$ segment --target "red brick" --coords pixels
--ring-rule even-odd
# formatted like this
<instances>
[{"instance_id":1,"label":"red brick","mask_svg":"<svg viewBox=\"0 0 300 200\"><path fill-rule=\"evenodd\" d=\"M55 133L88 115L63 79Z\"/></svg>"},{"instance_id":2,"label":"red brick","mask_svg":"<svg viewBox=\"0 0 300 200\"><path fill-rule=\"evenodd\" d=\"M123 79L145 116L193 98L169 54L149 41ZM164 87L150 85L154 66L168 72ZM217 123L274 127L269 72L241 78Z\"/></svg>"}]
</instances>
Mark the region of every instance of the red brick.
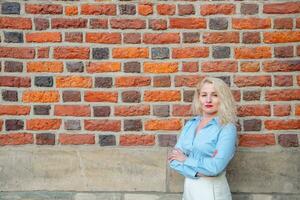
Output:
<instances>
[{"instance_id":1,"label":"red brick","mask_svg":"<svg viewBox=\"0 0 300 200\"><path fill-rule=\"evenodd\" d=\"M115 86L118 87L136 87L149 86L151 83L151 79L150 77L132 76L130 77L116 77L115 80Z\"/></svg>"},{"instance_id":2,"label":"red brick","mask_svg":"<svg viewBox=\"0 0 300 200\"><path fill-rule=\"evenodd\" d=\"M231 91L235 100L235 101L239 102L241 99L241 94L240 90L233 90Z\"/></svg>"},{"instance_id":3,"label":"red brick","mask_svg":"<svg viewBox=\"0 0 300 200\"><path fill-rule=\"evenodd\" d=\"M115 62L89 62L87 65L87 72L90 73L96 73L113 72L119 72L121 69L121 63Z\"/></svg>"},{"instance_id":4,"label":"red brick","mask_svg":"<svg viewBox=\"0 0 300 200\"><path fill-rule=\"evenodd\" d=\"M89 57L90 49L86 47L54 47L54 51L53 56L55 59L89 59Z\"/></svg>"},{"instance_id":5,"label":"red brick","mask_svg":"<svg viewBox=\"0 0 300 200\"><path fill-rule=\"evenodd\" d=\"M244 72L258 72L260 70L260 66L259 62L242 62L241 65L241 71Z\"/></svg>"},{"instance_id":6,"label":"red brick","mask_svg":"<svg viewBox=\"0 0 300 200\"><path fill-rule=\"evenodd\" d=\"M170 28L179 29L205 29L207 26L206 19L202 18L171 18L170 21Z\"/></svg>"},{"instance_id":7,"label":"red brick","mask_svg":"<svg viewBox=\"0 0 300 200\"><path fill-rule=\"evenodd\" d=\"M157 76L153 77L153 86L156 87L170 87L171 85L171 81L170 76Z\"/></svg>"},{"instance_id":8,"label":"red brick","mask_svg":"<svg viewBox=\"0 0 300 200\"><path fill-rule=\"evenodd\" d=\"M76 105L55 105L54 108L54 115L57 116L73 116L77 117L86 116L91 116L91 110L90 106Z\"/></svg>"},{"instance_id":9,"label":"red brick","mask_svg":"<svg viewBox=\"0 0 300 200\"><path fill-rule=\"evenodd\" d=\"M296 129L294 130L300 129L300 120L298 119L291 119L289 120L266 120L264 123L266 129L271 130L291 130Z\"/></svg>"},{"instance_id":10,"label":"red brick","mask_svg":"<svg viewBox=\"0 0 300 200\"><path fill-rule=\"evenodd\" d=\"M271 86L272 84L271 76L235 76L234 79L234 83L239 87L244 87L255 86L264 87Z\"/></svg>"},{"instance_id":11,"label":"red brick","mask_svg":"<svg viewBox=\"0 0 300 200\"><path fill-rule=\"evenodd\" d=\"M171 73L178 72L178 63L176 62L144 62L144 73Z\"/></svg>"},{"instance_id":12,"label":"red brick","mask_svg":"<svg viewBox=\"0 0 300 200\"><path fill-rule=\"evenodd\" d=\"M59 100L59 92L57 91L48 91L50 90L44 91L39 91L27 90L23 92L23 94L22 101L26 103L33 102L45 103L58 102Z\"/></svg>"},{"instance_id":13,"label":"red brick","mask_svg":"<svg viewBox=\"0 0 300 200\"><path fill-rule=\"evenodd\" d=\"M206 43L210 44L221 43L239 43L239 32L211 32L209 33L205 33L203 36L203 42Z\"/></svg>"},{"instance_id":14,"label":"red brick","mask_svg":"<svg viewBox=\"0 0 300 200\"><path fill-rule=\"evenodd\" d=\"M9 145L20 145L29 144L33 144L33 135L28 133L12 133L8 134L1 134L0 137L0 146Z\"/></svg>"},{"instance_id":15,"label":"red brick","mask_svg":"<svg viewBox=\"0 0 300 200\"><path fill-rule=\"evenodd\" d=\"M26 13L35 14L63 14L63 7L62 5L54 4L25 4L25 11Z\"/></svg>"},{"instance_id":16,"label":"red brick","mask_svg":"<svg viewBox=\"0 0 300 200\"><path fill-rule=\"evenodd\" d=\"M61 33L55 32L38 32L34 33L27 33L26 36L26 42L36 42L40 43L45 42L61 42Z\"/></svg>"},{"instance_id":17,"label":"red brick","mask_svg":"<svg viewBox=\"0 0 300 200\"><path fill-rule=\"evenodd\" d=\"M57 29L74 28L86 28L87 26L87 19L79 18L75 19L61 18L55 18L51 20L51 28L53 29Z\"/></svg>"},{"instance_id":18,"label":"red brick","mask_svg":"<svg viewBox=\"0 0 300 200\"><path fill-rule=\"evenodd\" d=\"M181 121L178 119L168 119L164 120L147 120L145 123L145 130L151 131L162 130L180 130L182 126Z\"/></svg>"},{"instance_id":19,"label":"red brick","mask_svg":"<svg viewBox=\"0 0 300 200\"><path fill-rule=\"evenodd\" d=\"M180 37L179 33L148 33L143 35L143 42L146 44L165 44L180 43Z\"/></svg>"},{"instance_id":20,"label":"red brick","mask_svg":"<svg viewBox=\"0 0 300 200\"><path fill-rule=\"evenodd\" d=\"M35 56L35 52L34 48L26 47L1 47L0 45L0 57L5 58L9 58L26 59L33 59Z\"/></svg>"},{"instance_id":21,"label":"red brick","mask_svg":"<svg viewBox=\"0 0 300 200\"><path fill-rule=\"evenodd\" d=\"M296 116L300 116L300 104L296 105L295 106L295 114Z\"/></svg>"},{"instance_id":22,"label":"red brick","mask_svg":"<svg viewBox=\"0 0 300 200\"><path fill-rule=\"evenodd\" d=\"M286 2L282 3L274 3L264 4L263 9L263 13L272 14L284 14L299 13L300 11L300 2Z\"/></svg>"},{"instance_id":23,"label":"red brick","mask_svg":"<svg viewBox=\"0 0 300 200\"><path fill-rule=\"evenodd\" d=\"M90 20L90 28L95 29L107 29L108 27L108 19L98 19L93 18L91 19Z\"/></svg>"},{"instance_id":24,"label":"red brick","mask_svg":"<svg viewBox=\"0 0 300 200\"><path fill-rule=\"evenodd\" d=\"M102 131L119 132L121 129L121 121L119 120L84 120L84 126L85 130L94 131Z\"/></svg>"},{"instance_id":25,"label":"red brick","mask_svg":"<svg viewBox=\"0 0 300 200\"><path fill-rule=\"evenodd\" d=\"M66 6L65 9L65 13L67 16L71 16L78 15L78 7L76 6Z\"/></svg>"},{"instance_id":26,"label":"red brick","mask_svg":"<svg viewBox=\"0 0 300 200\"><path fill-rule=\"evenodd\" d=\"M105 4L101 5L91 4L82 4L81 7L81 14L84 15L116 15L116 5L114 4Z\"/></svg>"},{"instance_id":27,"label":"red brick","mask_svg":"<svg viewBox=\"0 0 300 200\"><path fill-rule=\"evenodd\" d=\"M30 106L13 105L0 105L0 115L29 115L30 113ZM1 127L0 129L1 131Z\"/></svg>"},{"instance_id":28,"label":"red brick","mask_svg":"<svg viewBox=\"0 0 300 200\"><path fill-rule=\"evenodd\" d=\"M123 36L123 42L129 44L140 44L141 42L141 34L139 33L124 33Z\"/></svg>"},{"instance_id":29,"label":"red brick","mask_svg":"<svg viewBox=\"0 0 300 200\"><path fill-rule=\"evenodd\" d=\"M252 116L270 116L271 114L271 112L270 105L243 105L238 107L238 115L239 117Z\"/></svg>"},{"instance_id":30,"label":"red brick","mask_svg":"<svg viewBox=\"0 0 300 200\"><path fill-rule=\"evenodd\" d=\"M162 19L150 19L149 22L149 28L155 30L166 30L167 28L167 21Z\"/></svg>"},{"instance_id":31,"label":"red brick","mask_svg":"<svg viewBox=\"0 0 300 200\"><path fill-rule=\"evenodd\" d=\"M260 43L261 42L260 33L258 32L246 32L244 33L243 34L243 43L250 44L256 43Z\"/></svg>"},{"instance_id":32,"label":"red brick","mask_svg":"<svg viewBox=\"0 0 300 200\"><path fill-rule=\"evenodd\" d=\"M291 106L289 105L273 105L273 115L276 116L286 116L290 115L291 110Z\"/></svg>"},{"instance_id":33,"label":"red brick","mask_svg":"<svg viewBox=\"0 0 300 200\"><path fill-rule=\"evenodd\" d=\"M234 4L208 4L206 5L202 5L201 8L200 13L205 16L208 15L213 15L220 14L227 15L231 15L236 13L236 8Z\"/></svg>"},{"instance_id":34,"label":"red brick","mask_svg":"<svg viewBox=\"0 0 300 200\"><path fill-rule=\"evenodd\" d=\"M120 145L123 146L151 146L155 145L155 135L143 135L129 134L127 135L121 135L120 138Z\"/></svg>"},{"instance_id":35,"label":"red brick","mask_svg":"<svg viewBox=\"0 0 300 200\"><path fill-rule=\"evenodd\" d=\"M145 91L144 94L144 101L148 102L152 102L167 101L165 102L172 101L180 101L181 99L181 95L180 91L174 90L169 90L165 91L166 90L162 91Z\"/></svg>"},{"instance_id":36,"label":"red brick","mask_svg":"<svg viewBox=\"0 0 300 200\"><path fill-rule=\"evenodd\" d=\"M197 75L178 75L180 76L175 76L175 86L178 87L196 87L196 85L204 78Z\"/></svg>"},{"instance_id":37,"label":"red brick","mask_svg":"<svg viewBox=\"0 0 300 200\"><path fill-rule=\"evenodd\" d=\"M57 76L56 79L56 87L59 88L91 88L92 86L92 77L88 77L74 76Z\"/></svg>"},{"instance_id":38,"label":"red brick","mask_svg":"<svg viewBox=\"0 0 300 200\"><path fill-rule=\"evenodd\" d=\"M300 75L298 76L297 77L297 83L300 87Z\"/></svg>"},{"instance_id":39,"label":"red brick","mask_svg":"<svg viewBox=\"0 0 300 200\"><path fill-rule=\"evenodd\" d=\"M297 18L296 21L296 28L300 28L300 18Z\"/></svg>"},{"instance_id":40,"label":"red brick","mask_svg":"<svg viewBox=\"0 0 300 200\"><path fill-rule=\"evenodd\" d=\"M90 91L86 91L84 94L84 101L91 102L111 102L116 103L118 100L118 93L116 92L109 92L101 91L103 92Z\"/></svg>"},{"instance_id":41,"label":"red brick","mask_svg":"<svg viewBox=\"0 0 300 200\"><path fill-rule=\"evenodd\" d=\"M178 5L178 14L181 15L191 15L195 14L195 9L193 4L181 4L183 5Z\"/></svg>"},{"instance_id":42,"label":"red brick","mask_svg":"<svg viewBox=\"0 0 300 200\"><path fill-rule=\"evenodd\" d=\"M276 90L266 91L265 94L265 99L268 101L285 101L300 100L300 90L298 89L286 89L282 90Z\"/></svg>"},{"instance_id":43,"label":"red brick","mask_svg":"<svg viewBox=\"0 0 300 200\"><path fill-rule=\"evenodd\" d=\"M238 30L247 29L264 29L271 28L271 20L270 18L266 19L256 18L246 18L248 19L240 18L233 18L232 21L232 28L235 29L240 29Z\"/></svg>"},{"instance_id":44,"label":"red brick","mask_svg":"<svg viewBox=\"0 0 300 200\"><path fill-rule=\"evenodd\" d=\"M37 58L49 58L49 54L50 48L48 47L39 47L37 50Z\"/></svg>"},{"instance_id":45,"label":"red brick","mask_svg":"<svg viewBox=\"0 0 300 200\"><path fill-rule=\"evenodd\" d=\"M66 33L65 34L65 41L70 42L76 42L80 43L83 42L83 34L80 32L68 32Z\"/></svg>"},{"instance_id":46,"label":"red brick","mask_svg":"<svg viewBox=\"0 0 300 200\"><path fill-rule=\"evenodd\" d=\"M63 72L63 62L53 61L37 61L33 62L27 62L27 72L50 72L54 73Z\"/></svg>"},{"instance_id":47,"label":"red brick","mask_svg":"<svg viewBox=\"0 0 300 200\"><path fill-rule=\"evenodd\" d=\"M258 59L267 58L271 58L272 56L271 48L269 47L265 47L261 46L263 47L246 48L248 47L235 48L234 50L235 54L235 58L238 59Z\"/></svg>"},{"instance_id":48,"label":"red brick","mask_svg":"<svg viewBox=\"0 0 300 200\"><path fill-rule=\"evenodd\" d=\"M115 58L149 58L149 53L148 48L130 47L126 47L128 48L113 48L112 53L112 57Z\"/></svg>"},{"instance_id":49,"label":"red brick","mask_svg":"<svg viewBox=\"0 0 300 200\"><path fill-rule=\"evenodd\" d=\"M275 145L276 143L274 134L242 134L244 135L239 135L239 146L242 147L262 147L271 145Z\"/></svg>"},{"instance_id":50,"label":"red brick","mask_svg":"<svg viewBox=\"0 0 300 200\"><path fill-rule=\"evenodd\" d=\"M176 5L172 4L158 4L157 6L157 10L158 14L163 15L174 15L176 10Z\"/></svg>"},{"instance_id":51,"label":"red brick","mask_svg":"<svg viewBox=\"0 0 300 200\"><path fill-rule=\"evenodd\" d=\"M110 20L111 28L116 29L142 29L146 28L146 21L141 19L112 19Z\"/></svg>"},{"instance_id":52,"label":"red brick","mask_svg":"<svg viewBox=\"0 0 300 200\"><path fill-rule=\"evenodd\" d=\"M277 29L292 29L293 27L293 19L291 18L276 18L278 19L274 19L274 28Z\"/></svg>"},{"instance_id":53,"label":"red brick","mask_svg":"<svg viewBox=\"0 0 300 200\"><path fill-rule=\"evenodd\" d=\"M178 59L185 58L204 58L209 56L209 48L207 47L187 47L183 48L173 48L172 51L172 58Z\"/></svg>"},{"instance_id":54,"label":"red brick","mask_svg":"<svg viewBox=\"0 0 300 200\"><path fill-rule=\"evenodd\" d=\"M29 77L25 77L9 76L0 76L0 86L3 87L3 86L8 87L27 87L27 88L31 86L31 78Z\"/></svg>"},{"instance_id":55,"label":"red brick","mask_svg":"<svg viewBox=\"0 0 300 200\"><path fill-rule=\"evenodd\" d=\"M188 116L192 116L192 112L191 105L173 105L173 109L172 114L174 116L183 116L181 117Z\"/></svg>"},{"instance_id":56,"label":"red brick","mask_svg":"<svg viewBox=\"0 0 300 200\"><path fill-rule=\"evenodd\" d=\"M0 28L3 29L17 29L28 30L32 29L32 22L30 18L12 17L0 17Z\"/></svg>"},{"instance_id":57,"label":"red brick","mask_svg":"<svg viewBox=\"0 0 300 200\"><path fill-rule=\"evenodd\" d=\"M26 120L26 126L27 130L58 130L60 128L62 121L61 119L30 119Z\"/></svg>"},{"instance_id":58,"label":"red brick","mask_svg":"<svg viewBox=\"0 0 300 200\"><path fill-rule=\"evenodd\" d=\"M263 34L264 40L262 40L266 43L283 43L296 42L300 42L300 31L286 31L282 32L264 32Z\"/></svg>"},{"instance_id":59,"label":"red brick","mask_svg":"<svg viewBox=\"0 0 300 200\"><path fill-rule=\"evenodd\" d=\"M294 48L293 46L284 46L282 47L274 47L274 53L275 57L282 58L284 58L293 57L294 53L293 54Z\"/></svg>"},{"instance_id":60,"label":"red brick","mask_svg":"<svg viewBox=\"0 0 300 200\"><path fill-rule=\"evenodd\" d=\"M182 72L198 72L199 70L198 62L186 62L182 63Z\"/></svg>"},{"instance_id":61,"label":"red brick","mask_svg":"<svg viewBox=\"0 0 300 200\"><path fill-rule=\"evenodd\" d=\"M293 84L293 79L292 75L275 75L275 86L292 86Z\"/></svg>"},{"instance_id":62,"label":"red brick","mask_svg":"<svg viewBox=\"0 0 300 200\"><path fill-rule=\"evenodd\" d=\"M150 106L148 105L137 105L135 106L116 106L115 109L114 115L117 116L137 116L150 115Z\"/></svg>"},{"instance_id":63,"label":"red brick","mask_svg":"<svg viewBox=\"0 0 300 200\"><path fill-rule=\"evenodd\" d=\"M59 143L65 145L72 145L89 144L95 144L95 135L93 134L60 134L59 137Z\"/></svg>"},{"instance_id":64,"label":"red brick","mask_svg":"<svg viewBox=\"0 0 300 200\"><path fill-rule=\"evenodd\" d=\"M201 67L201 71L204 72L237 72L238 68L238 63L235 61L210 61L208 62L203 62Z\"/></svg>"},{"instance_id":65,"label":"red brick","mask_svg":"<svg viewBox=\"0 0 300 200\"><path fill-rule=\"evenodd\" d=\"M280 134L278 137L278 142L281 146L286 147L299 147L299 142L297 134Z\"/></svg>"},{"instance_id":66,"label":"red brick","mask_svg":"<svg viewBox=\"0 0 300 200\"><path fill-rule=\"evenodd\" d=\"M263 70L267 72L285 72L300 71L300 60L292 60L288 61L277 60L273 61L267 61L263 62Z\"/></svg>"},{"instance_id":67,"label":"red brick","mask_svg":"<svg viewBox=\"0 0 300 200\"><path fill-rule=\"evenodd\" d=\"M121 42L121 34L119 33L86 33L86 42L91 43L95 43L112 44L120 44Z\"/></svg>"},{"instance_id":68,"label":"red brick","mask_svg":"<svg viewBox=\"0 0 300 200\"><path fill-rule=\"evenodd\" d=\"M153 5L151 4L142 4L138 5L138 11L139 15L145 16L153 14Z\"/></svg>"}]
</instances>

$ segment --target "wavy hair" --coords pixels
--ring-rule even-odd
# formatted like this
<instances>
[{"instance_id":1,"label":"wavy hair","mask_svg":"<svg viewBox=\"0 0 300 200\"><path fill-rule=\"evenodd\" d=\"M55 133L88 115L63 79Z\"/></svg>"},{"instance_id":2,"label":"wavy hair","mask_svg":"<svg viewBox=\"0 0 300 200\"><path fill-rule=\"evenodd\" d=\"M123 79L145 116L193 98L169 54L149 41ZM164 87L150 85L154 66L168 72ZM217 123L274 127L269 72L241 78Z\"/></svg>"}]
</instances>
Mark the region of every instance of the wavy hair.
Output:
<instances>
[{"instance_id":1,"label":"wavy hair","mask_svg":"<svg viewBox=\"0 0 300 200\"><path fill-rule=\"evenodd\" d=\"M209 83L213 84L214 88L215 88L216 92L220 99L220 103L217 115L219 118L220 123L223 125L230 123L236 124L237 120L237 116L236 109L235 101L230 89L227 85L222 79L210 77L205 77L202 81L197 84L193 102L192 107L192 111L194 115L203 115L203 111L201 107L201 104L199 100L200 91L205 83Z\"/></svg>"}]
</instances>

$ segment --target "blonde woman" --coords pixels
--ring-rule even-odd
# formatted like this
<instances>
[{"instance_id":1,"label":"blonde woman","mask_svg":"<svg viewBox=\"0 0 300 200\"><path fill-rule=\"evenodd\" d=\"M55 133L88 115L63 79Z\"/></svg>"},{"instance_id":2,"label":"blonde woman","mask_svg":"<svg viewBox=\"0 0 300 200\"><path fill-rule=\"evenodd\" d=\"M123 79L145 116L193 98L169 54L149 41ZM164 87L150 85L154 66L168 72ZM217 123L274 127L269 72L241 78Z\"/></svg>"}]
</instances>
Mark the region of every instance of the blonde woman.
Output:
<instances>
[{"instance_id":1,"label":"blonde woman","mask_svg":"<svg viewBox=\"0 0 300 200\"><path fill-rule=\"evenodd\" d=\"M168 157L170 167L185 176L183 200L231 200L231 195L225 174L227 165L234 155L236 147L236 141L237 133L235 124L237 120L234 99L229 88L221 79L208 77L199 83L196 89L193 104L193 111L196 116L187 122L184 127L176 145Z\"/></svg>"}]
</instances>

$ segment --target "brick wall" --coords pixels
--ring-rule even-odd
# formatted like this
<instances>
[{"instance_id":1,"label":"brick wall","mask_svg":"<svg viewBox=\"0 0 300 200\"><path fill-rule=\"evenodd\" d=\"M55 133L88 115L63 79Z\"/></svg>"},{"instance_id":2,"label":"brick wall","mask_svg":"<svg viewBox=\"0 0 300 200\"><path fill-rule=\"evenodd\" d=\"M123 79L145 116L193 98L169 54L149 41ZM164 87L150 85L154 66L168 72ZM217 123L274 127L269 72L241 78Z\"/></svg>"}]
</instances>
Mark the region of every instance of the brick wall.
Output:
<instances>
[{"instance_id":1,"label":"brick wall","mask_svg":"<svg viewBox=\"0 0 300 200\"><path fill-rule=\"evenodd\" d=\"M193 89L197 82L206 76L220 77L230 86L238 105L239 125L239 149L246 152L252 152L258 149L264 152L299 150L300 108L300 1L218 1L214 2L198 1L56 1L50 2L30 1L2 1L0 21L1 94L0 117L0 148L7 149L51 147L49 149L86 147L99 150L122 147L123 150L134 148L143 149L158 149L173 146L185 120L191 117L190 107L193 94Z\"/></svg>"}]
</instances>

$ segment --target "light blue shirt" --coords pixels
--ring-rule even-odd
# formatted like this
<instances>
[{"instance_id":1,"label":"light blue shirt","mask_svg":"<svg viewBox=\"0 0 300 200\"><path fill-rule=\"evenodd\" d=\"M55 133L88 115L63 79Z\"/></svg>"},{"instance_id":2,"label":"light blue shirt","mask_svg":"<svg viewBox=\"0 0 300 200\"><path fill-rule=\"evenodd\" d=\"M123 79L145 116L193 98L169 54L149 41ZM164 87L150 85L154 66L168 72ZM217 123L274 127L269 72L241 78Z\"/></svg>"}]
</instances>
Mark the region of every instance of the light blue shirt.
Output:
<instances>
[{"instance_id":1,"label":"light blue shirt","mask_svg":"<svg viewBox=\"0 0 300 200\"><path fill-rule=\"evenodd\" d=\"M236 126L232 123L222 126L219 122L217 117L213 118L209 123L196 134L195 135L195 131L198 125L202 118L202 116L197 116L188 121L185 125L182 131L175 147L181 150L188 158L183 162L181 162L174 160L170 163L170 167L186 177L195 178L199 178L195 176L197 172L207 176L216 176L224 171L229 162L233 157L235 152L236 146L236 141L237 133ZM214 156L214 153L217 149L217 152Z\"/></svg>"}]
</instances>

